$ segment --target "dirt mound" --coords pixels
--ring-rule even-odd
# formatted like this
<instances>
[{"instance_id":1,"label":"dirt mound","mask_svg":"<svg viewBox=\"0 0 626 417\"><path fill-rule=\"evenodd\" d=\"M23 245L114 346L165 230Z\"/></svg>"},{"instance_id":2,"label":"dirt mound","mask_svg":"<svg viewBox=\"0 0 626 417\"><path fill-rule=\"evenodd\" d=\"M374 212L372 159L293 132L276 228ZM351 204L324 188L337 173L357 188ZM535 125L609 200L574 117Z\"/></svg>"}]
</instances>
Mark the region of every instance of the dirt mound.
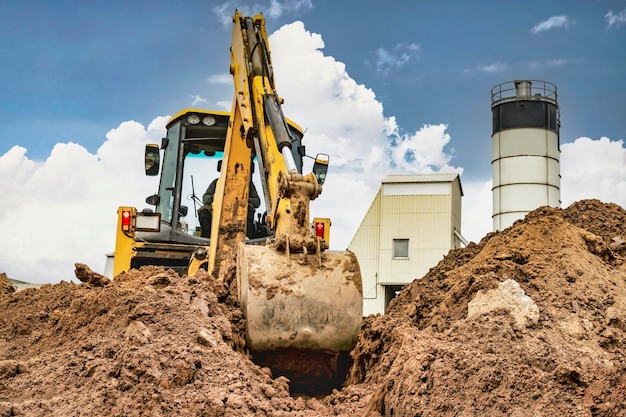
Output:
<instances>
[{"instance_id":1,"label":"dirt mound","mask_svg":"<svg viewBox=\"0 0 626 417\"><path fill-rule=\"evenodd\" d=\"M299 416L334 414L333 408L316 399L291 397L286 378L272 378L269 369L258 367L236 348L240 343L236 329L241 320L240 311L223 301L228 291L205 276L183 277L156 267L146 267L119 276L104 288L85 284L62 283L14 293L0 298L0 415L57 416L99 415L122 416L156 416L189 415L216 416L280 415Z\"/></svg>"},{"instance_id":2,"label":"dirt mound","mask_svg":"<svg viewBox=\"0 0 626 417\"><path fill-rule=\"evenodd\" d=\"M0 297L4 295L8 295L14 292L15 292L15 288L5 273L0 273Z\"/></svg>"},{"instance_id":3,"label":"dirt mound","mask_svg":"<svg viewBox=\"0 0 626 417\"><path fill-rule=\"evenodd\" d=\"M62 283L13 293L0 273L0 415L55 416L105 415L114 416L168 416L172 415L225 416L273 415L278 416L526 416L531 415L626 416L626 247L626 211L615 205L589 200L575 203L566 210L540 208L505 231L488 235L479 243L451 252L424 277L405 287L384 315L369 317L364 321L347 384L342 390L317 398L289 394L289 382L252 363L241 348L242 315L230 296L233 291L203 275L183 278L161 268L147 267L121 275L107 285Z\"/></svg>"},{"instance_id":4,"label":"dirt mound","mask_svg":"<svg viewBox=\"0 0 626 417\"><path fill-rule=\"evenodd\" d=\"M580 416L626 416L626 290L623 240L626 235L626 212L618 206L592 200L575 203L566 210L541 208L502 232L488 235L480 243L452 252L423 278L408 285L392 303L386 315L367 318L358 345L354 352L355 362L349 382L376 386L371 409L383 415L404 416L529 416L565 415Z\"/></svg>"}]
</instances>

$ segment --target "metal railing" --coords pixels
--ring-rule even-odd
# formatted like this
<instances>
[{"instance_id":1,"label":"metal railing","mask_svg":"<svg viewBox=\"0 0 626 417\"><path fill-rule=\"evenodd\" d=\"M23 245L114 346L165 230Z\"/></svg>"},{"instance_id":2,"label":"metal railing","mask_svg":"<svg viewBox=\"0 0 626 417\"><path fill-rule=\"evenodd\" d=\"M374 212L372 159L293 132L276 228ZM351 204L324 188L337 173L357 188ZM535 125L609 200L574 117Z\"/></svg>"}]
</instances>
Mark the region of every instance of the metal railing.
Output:
<instances>
[{"instance_id":1,"label":"metal railing","mask_svg":"<svg viewBox=\"0 0 626 417\"><path fill-rule=\"evenodd\" d=\"M507 102L519 100L536 100L552 102L557 106L557 88L555 84L549 82L537 80L517 80L503 83L497 85L491 89L491 107L493 109L497 105Z\"/></svg>"}]
</instances>

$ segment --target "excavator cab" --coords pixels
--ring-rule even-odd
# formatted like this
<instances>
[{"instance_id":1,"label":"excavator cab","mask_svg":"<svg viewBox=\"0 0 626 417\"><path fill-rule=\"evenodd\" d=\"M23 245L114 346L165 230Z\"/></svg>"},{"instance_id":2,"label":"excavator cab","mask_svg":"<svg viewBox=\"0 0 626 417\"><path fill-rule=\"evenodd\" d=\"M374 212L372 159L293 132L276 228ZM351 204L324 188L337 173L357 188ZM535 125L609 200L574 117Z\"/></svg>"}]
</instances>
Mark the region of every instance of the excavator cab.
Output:
<instances>
[{"instance_id":1,"label":"excavator cab","mask_svg":"<svg viewBox=\"0 0 626 417\"><path fill-rule=\"evenodd\" d=\"M166 126L167 132L160 144L147 144L145 150L145 173L149 176L160 176L160 182L156 193L146 198L146 202L153 209L144 209L129 216L132 222L147 222L149 217L159 216L158 227L140 227L131 234L118 228L118 244L126 239L129 250L116 250L114 274L145 265L161 265L172 268L181 274L185 274L196 246L210 246L210 238L201 236L201 227L198 211L203 205L202 197L211 182L220 176L221 167L230 116L229 112L194 109L185 109L171 117ZM259 175L255 173L253 180L261 198L261 204L254 214L254 221L249 224L246 233L251 243L262 241L272 233L266 225L265 218L267 204L264 187ZM288 119L289 132L293 142L293 155L298 171L302 171L304 151L302 128ZM250 162L254 173L258 172L258 158L253 154ZM120 210L119 217L125 212Z\"/></svg>"},{"instance_id":2,"label":"excavator cab","mask_svg":"<svg viewBox=\"0 0 626 417\"><path fill-rule=\"evenodd\" d=\"M226 112L194 109L185 109L173 116L166 125L167 133L160 145L147 143L145 151L145 173L149 176L161 175L157 192L146 198L146 203L155 208L145 209L136 216L149 216L155 213L160 214L160 226L158 231L153 229L137 231L135 235L138 244L132 254L128 267L159 264L159 257L151 244L176 243L183 245L209 245L211 239L202 236L198 211L203 205L202 197L208 187L220 174L230 114ZM254 221L248 225L247 236L251 239L263 239L272 233L265 225L264 217L266 206L262 183L257 175L252 179L261 199L261 204L254 214ZM288 120L289 132L293 142L293 155L298 171L302 172L304 149L302 142L302 129L295 123ZM186 269L194 248L179 247L188 252L187 256L177 254L175 269L182 273L187 273ZM257 171L255 167L258 163L256 156L252 155L251 165L253 173ZM165 259L164 266L168 266L169 260Z\"/></svg>"}]
</instances>

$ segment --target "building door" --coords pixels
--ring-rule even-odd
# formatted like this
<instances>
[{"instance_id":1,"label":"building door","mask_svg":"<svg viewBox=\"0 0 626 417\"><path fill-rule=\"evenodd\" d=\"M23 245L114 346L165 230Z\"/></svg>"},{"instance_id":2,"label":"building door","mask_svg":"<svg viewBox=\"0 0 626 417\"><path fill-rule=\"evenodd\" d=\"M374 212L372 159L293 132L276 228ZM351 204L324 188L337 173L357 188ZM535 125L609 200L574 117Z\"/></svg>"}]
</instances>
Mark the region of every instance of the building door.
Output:
<instances>
[{"instance_id":1,"label":"building door","mask_svg":"<svg viewBox=\"0 0 626 417\"><path fill-rule=\"evenodd\" d=\"M389 304L393 298L395 298L403 287L402 285L384 285L384 291L385 297L384 310L386 310Z\"/></svg>"}]
</instances>

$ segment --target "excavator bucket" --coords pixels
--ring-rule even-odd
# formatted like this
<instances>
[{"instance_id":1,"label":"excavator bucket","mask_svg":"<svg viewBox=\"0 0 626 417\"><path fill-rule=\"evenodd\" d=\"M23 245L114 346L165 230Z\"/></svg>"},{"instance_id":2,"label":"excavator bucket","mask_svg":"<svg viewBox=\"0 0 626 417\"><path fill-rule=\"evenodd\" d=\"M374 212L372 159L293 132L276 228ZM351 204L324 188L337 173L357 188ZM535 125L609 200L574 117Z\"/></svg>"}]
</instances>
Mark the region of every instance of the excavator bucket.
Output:
<instances>
[{"instance_id":1,"label":"excavator bucket","mask_svg":"<svg viewBox=\"0 0 626 417\"><path fill-rule=\"evenodd\" d=\"M239 298L246 320L247 330L246 341L253 358L258 364L269 367L275 374L287 376L295 386L305 387L314 381L317 386L309 386L312 391L342 382L349 365L349 353L355 345L362 317L362 292L360 270L355 255L350 252L327 251L316 254L290 254L280 253L270 246L239 245L237 260L237 274Z\"/></svg>"}]
</instances>

